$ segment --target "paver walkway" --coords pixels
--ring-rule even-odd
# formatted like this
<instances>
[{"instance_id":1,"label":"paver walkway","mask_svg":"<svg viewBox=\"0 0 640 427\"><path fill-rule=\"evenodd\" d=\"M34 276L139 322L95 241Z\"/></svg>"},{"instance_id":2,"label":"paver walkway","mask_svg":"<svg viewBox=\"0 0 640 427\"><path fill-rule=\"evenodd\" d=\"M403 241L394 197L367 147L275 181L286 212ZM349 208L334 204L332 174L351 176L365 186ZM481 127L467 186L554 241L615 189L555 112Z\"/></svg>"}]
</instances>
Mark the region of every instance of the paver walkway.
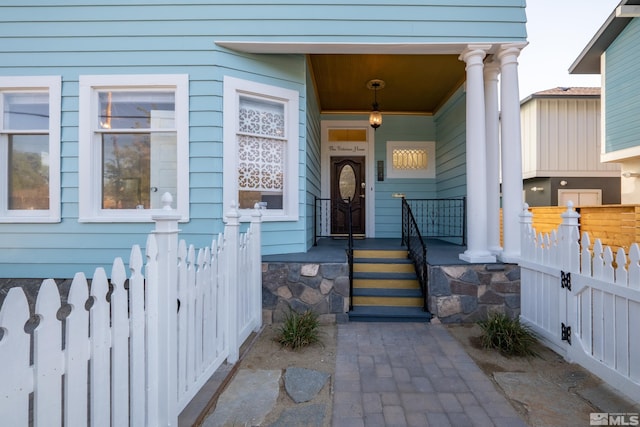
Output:
<instances>
[{"instance_id":1,"label":"paver walkway","mask_svg":"<svg viewBox=\"0 0 640 427\"><path fill-rule=\"evenodd\" d=\"M352 323L338 324L336 365L332 425L336 427L361 426L371 427L376 426L494 426L517 427L526 425L506 399L495 389L494 385L442 325L415 323Z\"/></svg>"}]
</instances>

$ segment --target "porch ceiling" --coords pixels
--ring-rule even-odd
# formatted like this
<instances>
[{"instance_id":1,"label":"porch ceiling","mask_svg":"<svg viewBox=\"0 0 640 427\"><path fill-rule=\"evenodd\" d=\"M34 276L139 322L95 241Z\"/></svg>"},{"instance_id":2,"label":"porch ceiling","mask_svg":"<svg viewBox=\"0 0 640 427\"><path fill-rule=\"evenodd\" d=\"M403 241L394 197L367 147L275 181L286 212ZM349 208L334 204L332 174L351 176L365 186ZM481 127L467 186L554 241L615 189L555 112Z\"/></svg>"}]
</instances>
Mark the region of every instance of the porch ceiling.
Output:
<instances>
[{"instance_id":1,"label":"porch ceiling","mask_svg":"<svg viewBox=\"0 0 640 427\"><path fill-rule=\"evenodd\" d=\"M384 114L433 114L465 80L465 64L458 59L458 55L366 54L310 54L309 58L316 91L322 113L364 113L371 110L374 94L366 85L369 80L380 79L385 82L385 87L378 91L377 95L380 111Z\"/></svg>"}]
</instances>

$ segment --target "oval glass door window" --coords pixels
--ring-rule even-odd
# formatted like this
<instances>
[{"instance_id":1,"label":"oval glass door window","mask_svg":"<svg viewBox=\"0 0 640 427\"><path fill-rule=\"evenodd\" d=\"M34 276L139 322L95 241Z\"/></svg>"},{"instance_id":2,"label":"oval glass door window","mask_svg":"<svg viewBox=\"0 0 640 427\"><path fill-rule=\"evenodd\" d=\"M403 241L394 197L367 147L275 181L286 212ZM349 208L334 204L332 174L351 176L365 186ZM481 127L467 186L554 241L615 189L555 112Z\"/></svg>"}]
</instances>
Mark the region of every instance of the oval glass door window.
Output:
<instances>
[{"instance_id":1,"label":"oval glass door window","mask_svg":"<svg viewBox=\"0 0 640 427\"><path fill-rule=\"evenodd\" d=\"M356 186L354 169L350 165L346 165L346 166L342 168L339 178L339 184L340 194L341 198L346 200L350 198L353 200L355 196Z\"/></svg>"}]
</instances>

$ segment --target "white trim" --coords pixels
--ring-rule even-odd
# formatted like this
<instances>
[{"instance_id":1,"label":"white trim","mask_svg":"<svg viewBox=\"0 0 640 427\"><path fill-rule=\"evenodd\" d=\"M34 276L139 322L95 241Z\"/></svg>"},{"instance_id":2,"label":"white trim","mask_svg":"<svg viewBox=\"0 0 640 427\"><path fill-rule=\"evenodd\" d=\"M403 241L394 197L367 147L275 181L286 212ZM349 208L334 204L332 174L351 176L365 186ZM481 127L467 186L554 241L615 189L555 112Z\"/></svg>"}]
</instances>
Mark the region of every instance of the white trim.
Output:
<instances>
[{"instance_id":1,"label":"white trim","mask_svg":"<svg viewBox=\"0 0 640 427\"><path fill-rule=\"evenodd\" d=\"M61 187L60 171L61 105L61 89L62 85L60 76L37 76L19 77L0 77L0 93L4 90L18 91L23 90L30 90L47 91L49 96L49 128L45 132L49 137L49 210L8 210L7 204L7 188L5 184L0 185L0 223L53 223L61 221ZM3 106L0 101L0 145L6 148L5 137L6 133L2 133ZM5 155L0 153L1 170L7 171L8 161Z\"/></svg>"},{"instance_id":2,"label":"white trim","mask_svg":"<svg viewBox=\"0 0 640 427\"><path fill-rule=\"evenodd\" d=\"M618 162L622 160L631 159L635 158L640 157L640 146L636 146L627 148L606 153L601 154L601 162Z\"/></svg>"},{"instance_id":3,"label":"white trim","mask_svg":"<svg viewBox=\"0 0 640 427\"><path fill-rule=\"evenodd\" d=\"M328 120L321 122L321 198L330 198L330 161L331 157L338 157L333 153L342 153L346 156L356 155L365 157L366 169L366 180L367 186L365 194L366 205L365 226L366 237L371 238L375 238L375 179L376 175L375 162L375 132L370 126L368 121L352 121ZM341 143L329 143L328 138L329 129L363 129L367 130L367 141L359 142L348 142L350 147L359 147L355 153L352 151L339 151L337 147ZM322 234L328 234L329 230L322 230ZM335 151L331 151L331 147L336 147Z\"/></svg>"},{"instance_id":4,"label":"white trim","mask_svg":"<svg viewBox=\"0 0 640 427\"><path fill-rule=\"evenodd\" d=\"M640 6L636 5L621 5L616 8L615 13L616 18L631 18L640 17Z\"/></svg>"},{"instance_id":5,"label":"white trim","mask_svg":"<svg viewBox=\"0 0 640 427\"><path fill-rule=\"evenodd\" d=\"M322 42L318 43L310 42L271 42L249 41L215 41L216 45L233 50L250 53L273 54L392 54L445 54L458 55L470 45L466 43L382 43ZM504 42L499 41L485 43L489 53L496 53ZM527 42L513 43L513 46L526 47Z\"/></svg>"},{"instance_id":6,"label":"white trim","mask_svg":"<svg viewBox=\"0 0 640 427\"><path fill-rule=\"evenodd\" d=\"M172 206L181 217L180 222L189 221L189 78L187 74L178 74L174 75L97 75L79 76L79 139L78 143L79 169L79 222L152 222L152 216L162 209L146 209L142 210L130 209L115 210L101 209L101 182L99 174L101 170L101 154L93 142L96 129L94 123L97 118L97 89L123 89L127 90L146 89L171 89L175 91L175 119L177 143L177 198Z\"/></svg>"},{"instance_id":7,"label":"white trim","mask_svg":"<svg viewBox=\"0 0 640 427\"><path fill-rule=\"evenodd\" d=\"M568 204L562 201L564 195L571 193L578 193L578 200L571 200L575 206L585 205L580 202L580 196L583 194L595 194L597 198L597 202L596 205L602 205L602 189L558 189L557 192L558 202L558 206L565 206Z\"/></svg>"},{"instance_id":8,"label":"white trim","mask_svg":"<svg viewBox=\"0 0 640 427\"><path fill-rule=\"evenodd\" d=\"M386 148L386 177L390 179L399 179L403 178L414 179L432 179L436 177L435 148L435 141L387 141ZM426 151L427 159L427 164L425 169L417 170L411 170L395 169L393 165L393 151L396 149L422 149Z\"/></svg>"},{"instance_id":9,"label":"white trim","mask_svg":"<svg viewBox=\"0 0 640 427\"><path fill-rule=\"evenodd\" d=\"M241 95L246 95L282 103L285 111L286 153L283 198L283 209L268 209L262 210L262 222L279 221L299 221L299 165L300 159L299 148L300 144L299 135L299 92L284 88L241 79L224 75L223 88L223 163L223 214L231 210L231 202L237 203L238 193L237 155L236 142L238 126L237 114ZM240 209L241 221L250 220L251 209Z\"/></svg>"}]
</instances>

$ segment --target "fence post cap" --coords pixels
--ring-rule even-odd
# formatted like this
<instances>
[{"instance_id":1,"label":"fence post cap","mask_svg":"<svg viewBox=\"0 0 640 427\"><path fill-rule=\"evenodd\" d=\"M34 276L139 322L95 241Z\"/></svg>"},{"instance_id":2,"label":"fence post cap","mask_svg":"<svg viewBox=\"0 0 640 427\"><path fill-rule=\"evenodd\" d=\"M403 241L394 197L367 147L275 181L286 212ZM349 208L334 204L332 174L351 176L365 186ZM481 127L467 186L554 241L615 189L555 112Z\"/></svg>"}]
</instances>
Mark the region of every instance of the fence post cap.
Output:
<instances>
[{"instance_id":1,"label":"fence post cap","mask_svg":"<svg viewBox=\"0 0 640 427\"><path fill-rule=\"evenodd\" d=\"M252 212L251 215L254 219L259 220L262 216L262 206L260 203L256 203Z\"/></svg>"},{"instance_id":2,"label":"fence post cap","mask_svg":"<svg viewBox=\"0 0 640 427\"><path fill-rule=\"evenodd\" d=\"M579 213L575 211L573 201L569 200L567 203L567 210L561 214L562 219L563 218L579 218L580 214Z\"/></svg>"},{"instance_id":3,"label":"fence post cap","mask_svg":"<svg viewBox=\"0 0 640 427\"><path fill-rule=\"evenodd\" d=\"M231 200L228 211L225 214L223 220L226 224L231 225L235 225L239 224L240 216L240 214L238 210L238 205L236 201L235 200Z\"/></svg>"},{"instance_id":4,"label":"fence post cap","mask_svg":"<svg viewBox=\"0 0 640 427\"><path fill-rule=\"evenodd\" d=\"M162 208L164 210L172 210L171 203L172 205L173 199L173 198L169 192L165 192L162 196L161 198Z\"/></svg>"}]
</instances>

